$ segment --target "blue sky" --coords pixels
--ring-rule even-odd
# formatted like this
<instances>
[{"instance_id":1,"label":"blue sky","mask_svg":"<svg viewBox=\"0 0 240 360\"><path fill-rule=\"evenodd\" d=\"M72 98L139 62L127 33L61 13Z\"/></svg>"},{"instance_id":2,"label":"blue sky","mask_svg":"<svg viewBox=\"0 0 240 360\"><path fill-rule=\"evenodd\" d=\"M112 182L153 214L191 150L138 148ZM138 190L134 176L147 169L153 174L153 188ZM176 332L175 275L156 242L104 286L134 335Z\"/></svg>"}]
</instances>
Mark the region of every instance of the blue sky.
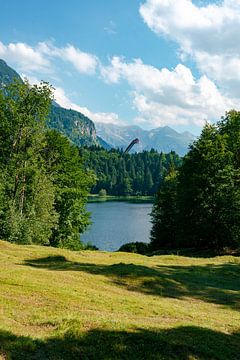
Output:
<instances>
[{"instance_id":1,"label":"blue sky","mask_svg":"<svg viewBox=\"0 0 240 360\"><path fill-rule=\"evenodd\" d=\"M47 80L56 88L55 97L62 106L82 111L96 122L113 122L119 124L137 124L146 129L168 125L180 131L189 130L198 135L205 121L216 121L227 110L238 107L240 85L240 67L239 46L236 42L240 28L240 4L239 0L211 1L171 0L90 0L50 1L10 0L1 4L0 23L0 55L7 63L32 82Z\"/></svg>"}]
</instances>

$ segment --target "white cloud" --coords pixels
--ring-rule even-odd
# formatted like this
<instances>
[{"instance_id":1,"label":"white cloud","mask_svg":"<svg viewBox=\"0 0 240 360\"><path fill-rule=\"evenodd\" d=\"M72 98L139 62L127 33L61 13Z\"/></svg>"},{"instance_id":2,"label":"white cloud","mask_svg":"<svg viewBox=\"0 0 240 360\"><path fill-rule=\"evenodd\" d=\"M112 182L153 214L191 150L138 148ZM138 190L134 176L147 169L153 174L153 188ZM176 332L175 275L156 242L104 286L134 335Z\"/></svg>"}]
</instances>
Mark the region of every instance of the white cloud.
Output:
<instances>
[{"instance_id":1,"label":"white cloud","mask_svg":"<svg viewBox=\"0 0 240 360\"><path fill-rule=\"evenodd\" d=\"M179 64L173 69L164 68L160 69L143 63L141 58L128 62L122 57L114 56L105 67L95 55L84 52L70 44L63 47L56 47L53 43L45 42L38 43L35 47L20 43L4 45L0 42L0 56L17 64L20 69L29 76L39 76L38 72L51 72L54 67L55 61L60 59L73 65L79 73L88 74L100 73L106 83L117 84L121 81L126 81L130 85L132 104L138 115L135 120L153 126L196 123L200 126L206 120L215 120L224 114L227 109L238 108L240 84L240 55L234 53L234 57L230 55L234 48L231 41L228 45L226 54L221 52L221 33L212 31L217 29L222 31L221 24L226 24L226 17L231 23L237 24L237 14L240 7L240 1L238 0L239 6L228 0L222 6L213 5L206 7L198 7L189 0L148 0L141 6L140 11L145 21L151 29L161 35L168 36L179 43L182 56L193 56L202 74L197 80L186 65ZM91 112L88 108L79 106L71 101L62 88L57 87L55 93L56 100L62 107L74 109L83 113L96 122L115 123L122 123L116 113L98 112ZM210 38L210 32L213 32L216 42ZM223 7L229 9L223 12ZM218 19L214 18L218 13ZM224 34L226 40L228 35Z\"/></svg>"},{"instance_id":2,"label":"white cloud","mask_svg":"<svg viewBox=\"0 0 240 360\"><path fill-rule=\"evenodd\" d=\"M11 64L17 64L19 70L29 73L35 72L48 73L52 73L54 68L54 59L59 58L63 61L71 62L79 73L90 74L94 73L98 64L98 60L96 56L92 54L84 52L70 44L65 47L59 47L53 46L53 44L49 42L41 42L34 46L30 46L24 43L12 43L5 45L0 41L0 57L1 57Z\"/></svg>"},{"instance_id":3,"label":"white cloud","mask_svg":"<svg viewBox=\"0 0 240 360\"><path fill-rule=\"evenodd\" d=\"M80 73L84 73L91 74L95 72L97 65L97 57L91 54L84 52L83 52L71 45L66 46L68 47L62 48L60 51L61 56L62 54L62 58L72 63L75 67Z\"/></svg>"},{"instance_id":4,"label":"white cloud","mask_svg":"<svg viewBox=\"0 0 240 360\"><path fill-rule=\"evenodd\" d=\"M62 107L67 109L71 109L80 112L95 122L108 123L119 125L125 125L125 122L121 120L117 114L112 112L94 112L90 111L87 107L83 107L71 101L71 100L65 92L63 88L59 87L54 87L53 90L54 100ZM21 74L22 79L26 79L28 80L30 84L40 84L40 82L37 78L33 76L29 76L25 74Z\"/></svg>"},{"instance_id":5,"label":"white cloud","mask_svg":"<svg viewBox=\"0 0 240 360\"><path fill-rule=\"evenodd\" d=\"M30 72L35 71L39 71L46 72L49 70L50 64L49 60L40 52L32 47L24 43L9 43L8 45L4 45L1 41L0 44L0 57L5 59L8 63L17 63L20 69L21 70Z\"/></svg>"},{"instance_id":6,"label":"white cloud","mask_svg":"<svg viewBox=\"0 0 240 360\"><path fill-rule=\"evenodd\" d=\"M182 59L186 59L186 56L190 56L195 60L198 67L201 72L217 82L219 86L233 96L240 92L240 78L239 74L240 64L240 42L236 40L239 38L240 24L240 0L227 0L213 3L203 6L197 6L190 0L148 0L140 6L140 13L144 21L149 27L149 28L160 36L166 36L178 43L182 54Z\"/></svg>"},{"instance_id":7,"label":"white cloud","mask_svg":"<svg viewBox=\"0 0 240 360\"><path fill-rule=\"evenodd\" d=\"M239 0L234 1L228 0L203 6L194 5L191 0L148 0L140 6L140 13L147 25L155 32L160 35L167 35L180 44L183 51L190 52L195 49L201 51L205 51L213 53L221 53L226 50L235 52L240 49L240 45L236 41L236 36L239 32L240 20L240 4Z\"/></svg>"},{"instance_id":8,"label":"white cloud","mask_svg":"<svg viewBox=\"0 0 240 360\"><path fill-rule=\"evenodd\" d=\"M95 71L98 64L98 60L96 56L92 54L84 52L70 44L65 47L55 47L52 43L46 42L42 42L38 44L38 50L47 56L52 57L56 57L69 62L77 69L79 73L93 74Z\"/></svg>"},{"instance_id":9,"label":"white cloud","mask_svg":"<svg viewBox=\"0 0 240 360\"><path fill-rule=\"evenodd\" d=\"M56 87L54 91L54 97L57 103L63 107L67 109L70 109L78 111L82 113L86 116L88 117L95 122L121 124L123 125L123 122L121 121L116 113L94 112L90 111L87 107L82 107L72 102L69 98L65 93L63 89L59 87Z\"/></svg>"},{"instance_id":10,"label":"white cloud","mask_svg":"<svg viewBox=\"0 0 240 360\"><path fill-rule=\"evenodd\" d=\"M216 85L205 75L196 80L190 69L182 64L177 65L175 69L169 70L166 68L158 69L152 66L144 64L140 59L130 63L125 62L123 58L115 57L111 61L111 65L102 68L102 75L107 82L117 83L121 80L126 80L130 85L132 89L133 104L139 115L136 120L149 125L160 126L168 124L187 124L194 123L201 126L205 120L215 120L224 114L226 110L230 109L237 106L238 102L222 95Z\"/></svg>"}]
</instances>

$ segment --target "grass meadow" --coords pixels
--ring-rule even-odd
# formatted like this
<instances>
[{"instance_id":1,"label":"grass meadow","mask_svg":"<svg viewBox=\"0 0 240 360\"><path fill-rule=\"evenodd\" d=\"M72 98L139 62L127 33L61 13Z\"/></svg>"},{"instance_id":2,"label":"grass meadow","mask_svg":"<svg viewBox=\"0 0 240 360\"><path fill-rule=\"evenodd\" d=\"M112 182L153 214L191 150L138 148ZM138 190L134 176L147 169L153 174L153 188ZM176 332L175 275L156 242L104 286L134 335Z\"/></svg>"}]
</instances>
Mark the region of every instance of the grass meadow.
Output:
<instances>
[{"instance_id":1,"label":"grass meadow","mask_svg":"<svg viewBox=\"0 0 240 360\"><path fill-rule=\"evenodd\" d=\"M0 241L0 359L27 360L95 359L102 360L144 359L148 360L163 359L189 360L198 359L240 360L240 257L226 256L211 258L195 258L172 255L146 257L140 255L117 252L113 253L94 251L73 252L66 250L36 246L22 246Z\"/></svg>"}]
</instances>

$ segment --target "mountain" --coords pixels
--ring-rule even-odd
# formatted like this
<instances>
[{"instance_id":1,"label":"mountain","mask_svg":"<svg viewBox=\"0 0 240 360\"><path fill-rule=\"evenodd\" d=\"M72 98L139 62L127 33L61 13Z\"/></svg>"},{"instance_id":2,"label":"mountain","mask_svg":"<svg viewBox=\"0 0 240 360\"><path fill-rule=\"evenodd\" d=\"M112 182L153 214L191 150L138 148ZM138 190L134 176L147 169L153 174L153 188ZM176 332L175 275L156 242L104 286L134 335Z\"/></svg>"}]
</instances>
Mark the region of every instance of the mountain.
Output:
<instances>
[{"instance_id":1,"label":"mountain","mask_svg":"<svg viewBox=\"0 0 240 360\"><path fill-rule=\"evenodd\" d=\"M20 76L17 72L7 65L7 64L4 60L0 59L0 87L1 87L5 84L9 84L13 82L15 78L16 79L22 81L21 77Z\"/></svg>"},{"instance_id":2,"label":"mountain","mask_svg":"<svg viewBox=\"0 0 240 360\"><path fill-rule=\"evenodd\" d=\"M69 138L75 145L80 146L84 145L87 146L95 145L99 145L99 142L97 138L95 126L92 120L85 116L81 113L76 111L63 108L58 106L52 105L49 115L48 126L57 130Z\"/></svg>"},{"instance_id":3,"label":"mountain","mask_svg":"<svg viewBox=\"0 0 240 360\"><path fill-rule=\"evenodd\" d=\"M194 135L188 132L179 133L171 128L167 126L147 131L138 126L119 126L111 124L96 123L96 128L94 122L80 112L63 108L53 100L49 116L48 127L56 129L68 137L75 145L80 146L84 145L88 146L95 145L100 145L106 149L115 148L121 148L125 149L134 138L139 138L140 143L135 145L133 151L137 151L150 150L152 147L158 151L167 152L173 150L180 155L183 155L187 152L188 146L194 139ZM9 84L15 79L22 81L21 77L17 72L7 65L5 61L0 59L0 88L5 84Z\"/></svg>"},{"instance_id":4,"label":"mountain","mask_svg":"<svg viewBox=\"0 0 240 360\"><path fill-rule=\"evenodd\" d=\"M81 113L76 111L63 108L58 104L53 100L49 115L48 126L57 130L69 138L75 145L80 146L84 145L88 146L93 145L100 145L100 138L97 137L96 132L95 125L92 120L85 116ZM0 88L2 88L4 84L9 84L16 79L22 82L22 80L20 76L17 72L7 65L5 61L0 59ZM106 143L101 139L102 143L101 146Z\"/></svg>"},{"instance_id":5,"label":"mountain","mask_svg":"<svg viewBox=\"0 0 240 360\"><path fill-rule=\"evenodd\" d=\"M180 133L171 128L167 126L154 129L150 130L144 130L138 126L120 126L113 124L96 123L97 133L100 137L113 147L121 148L125 149L130 142L135 138L139 138L140 141L139 144L135 145L133 151L138 151L149 150L153 148L158 151L163 152L169 152L172 150L182 156L187 152L189 144L195 139L194 135L189 132Z\"/></svg>"}]
</instances>

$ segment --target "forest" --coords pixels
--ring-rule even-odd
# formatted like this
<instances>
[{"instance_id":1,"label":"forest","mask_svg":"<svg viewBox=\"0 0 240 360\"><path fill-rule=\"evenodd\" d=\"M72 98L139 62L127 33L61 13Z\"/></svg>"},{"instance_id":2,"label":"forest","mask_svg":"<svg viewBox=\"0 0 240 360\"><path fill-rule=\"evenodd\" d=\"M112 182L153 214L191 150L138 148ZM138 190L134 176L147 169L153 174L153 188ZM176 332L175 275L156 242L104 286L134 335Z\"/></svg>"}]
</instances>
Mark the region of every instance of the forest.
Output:
<instances>
[{"instance_id":1,"label":"forest","mask_svg":"<svg viewBox=\"0 0 240 360\"><path fill-rule=\"evenodd\" d=\"M108 150L95 146L85 147L80 149L80 154L83 156L86 169L93 170L96 175L97 181L90 191L94 194L98 194L100 191L105 190L106 194L118 196L127 196L131 195L142 196L146 195L153 196L157 191L166 175L172 169L178 168L181 163L181 159L174 151L167 154L160 153L153 149L150 151L144 151L141 153L126 154L121 150L112 149Z\"/></svg>"}]
</instances>

